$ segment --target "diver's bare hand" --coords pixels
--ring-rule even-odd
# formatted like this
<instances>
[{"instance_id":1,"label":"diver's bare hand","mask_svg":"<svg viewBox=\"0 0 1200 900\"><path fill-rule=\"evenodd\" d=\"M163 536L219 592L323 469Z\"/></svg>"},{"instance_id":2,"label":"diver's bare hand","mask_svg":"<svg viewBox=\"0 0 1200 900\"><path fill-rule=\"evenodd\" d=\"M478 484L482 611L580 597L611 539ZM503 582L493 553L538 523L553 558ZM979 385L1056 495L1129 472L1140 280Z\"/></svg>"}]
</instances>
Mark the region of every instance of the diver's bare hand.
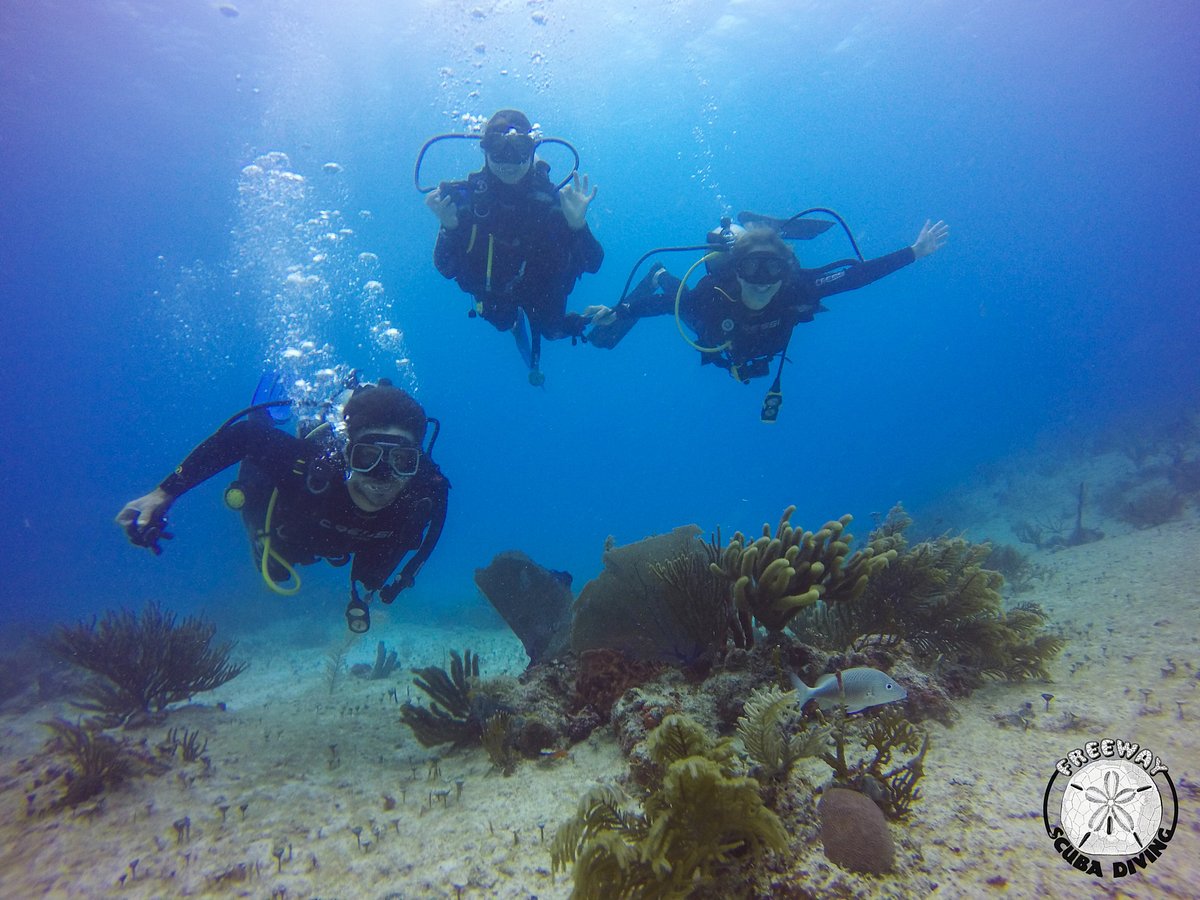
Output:
<instances>
[{"instance_id":1,"label":"diver's bare hand","mask_svg":"<svg viewBox=\"0 0 1200 900\"><path fill-rule=\"evenodd\" d=\"M560 207L566 221L571 230L580 230L585 226L588 207L597 194L599 187L591 187L589 177L576 172L571 184L565 187L559 192L560 200Z\"/></svg>"},{"instance_id":2,"label":"diver's bare hand","mask_svg":"<svg viewBox=\"0 0 1200 900\"><path fill-rule=\"evenodd\" d=\"M593 325L607 325L616 320L616 314L614 310L602 304L597 304L588 306L583 310L582 315L590 320Z\"/></svg>"},{"instance_id":3,"label":"diver's bare hand","mask_svg":"<svg viewBox=\"0 0 1200 900\"><path fill-rule=\"evenodd\" d=\"M915 259L930 255L942 247L946 243L949 233L949 227L942 219L935 223L927 220L912 247Z\"/></svg>"},{"instance_id":4,"label":"diver's bare hand","mask_svg":"<svg viewBox=\"0 0 1200 900\"><path fill-rule=\"evenodd\" d=\"M152 492L127 503L118 514L115 521L125 532L131 543L149 549L158 556L163 552L157 541L172 539L173 535L165 530L167 513L175 499L160 488L155 488Z\"/></svg>"},{"instance_id":5,"label":"diver's bare hand","mask_svg":"<svg viewBox=\"0 0 1200 900\"><path fill-rule=\"evenodd\" d=\"M426 205L438 219L443 228L453 230L459 226L457 208L452 197L448 194L444 194L440 189L428 193L425 200Z\"/></svg>"}]
</instances>

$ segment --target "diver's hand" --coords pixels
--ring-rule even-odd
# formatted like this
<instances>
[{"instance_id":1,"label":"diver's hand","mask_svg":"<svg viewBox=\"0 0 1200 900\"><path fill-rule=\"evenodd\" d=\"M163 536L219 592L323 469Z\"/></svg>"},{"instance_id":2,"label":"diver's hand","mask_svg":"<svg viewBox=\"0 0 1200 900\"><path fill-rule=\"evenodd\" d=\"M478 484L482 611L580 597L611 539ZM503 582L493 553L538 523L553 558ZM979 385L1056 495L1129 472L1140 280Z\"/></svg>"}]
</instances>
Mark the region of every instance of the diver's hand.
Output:
<instances>
[{"instance_id":1,"label":"diver's hand","mask_svg":"<svg viewBox=\"0 0 1200 900\"><path fill-rule=\"evenodd\" d=\"M934 224L927 220L911 248L916 259L930 255L942 247L947 242L950 227L940 220Z\"/></svg>"},{"instance_id":2,"label":"diver's hand","mask_svg":"<svg viewBox=\"0 0 1200 900\"><path fill-rule=\"evenodd\" d=\"M158 544L159 540L170 540L174 535L166 531L166 515L175 498L168 494L160 488L155 488L152 492L127 503L118 514L115 521L118 526L122 527L131 543L149 549L156 555L161 555L163 548Z\"/></svg>"},{"instance_id":3,"label":"diver's hand","mask_svg":"<svg viewBox=\"0 0 1200 900\"><path fill-rule=\"evenodd\" d=\"M586 215L588 207L597 194L599 188L590 188L589 177L576 172L570 185L565 187L559 192L560 200L560 207L568 225L571 229L576 231L582 229L586 223Z\"/></svg>"},{"instance_id":4,"label":"diver's hand","mask_svg":"<svg viewBox=\"0 0 1200 900\"><path fill-rule=\"evenodd\" d=\"M380 599L386 604L392 603L399 594L404 590L413 587L415 583L413 576L402 573L391 583L380 588L379 593Z\"/></svg>"},{"instance_id":5,"label":"diver's hand","mask_svg":"<svg viewBox=\"0 0 1200 900\"><path fill-rule=\"evenodd\" d=\"M426 195L425 204L438 219L441 225L448 230L454 230L459 225L457 208L452 197L438 189Z\"/></svg>"},{"instance_id":6,"label":"diver's hand","mask_svg":"<svg viewBox=\"0 0 1200 900\"><path fill-rule=\"evenodd\" d=\"M582 313L584 317L590 320L593 325L607 325L615 321L617 317L615 310L602 304L586 306Z\"/></svg>"}]
</instances>

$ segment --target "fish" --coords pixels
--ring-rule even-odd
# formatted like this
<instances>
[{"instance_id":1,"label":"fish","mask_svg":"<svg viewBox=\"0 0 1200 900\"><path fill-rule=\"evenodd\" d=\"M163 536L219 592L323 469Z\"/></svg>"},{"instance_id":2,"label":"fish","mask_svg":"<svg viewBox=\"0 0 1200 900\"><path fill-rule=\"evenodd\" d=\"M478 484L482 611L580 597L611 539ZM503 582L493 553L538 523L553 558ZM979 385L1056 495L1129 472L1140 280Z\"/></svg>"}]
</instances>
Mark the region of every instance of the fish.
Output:
<instances>
[{"instance_id":1,"label":"fish","mask_svg":"<svg viewBox=\"0 0 1200 900\"><path fill-rule=\"evenodd\" d=\"M902 700L907 696L906 690L886 673L869 667L854 667L835 674L825 674L819 677L813 687L808 687L795 673L791 674L792 683L798 694L798 704L801 708L811 700L815 700L820 708L830 710L845 705L847 713L856 713L868 708Z\"/></svg>"}]
</instances>

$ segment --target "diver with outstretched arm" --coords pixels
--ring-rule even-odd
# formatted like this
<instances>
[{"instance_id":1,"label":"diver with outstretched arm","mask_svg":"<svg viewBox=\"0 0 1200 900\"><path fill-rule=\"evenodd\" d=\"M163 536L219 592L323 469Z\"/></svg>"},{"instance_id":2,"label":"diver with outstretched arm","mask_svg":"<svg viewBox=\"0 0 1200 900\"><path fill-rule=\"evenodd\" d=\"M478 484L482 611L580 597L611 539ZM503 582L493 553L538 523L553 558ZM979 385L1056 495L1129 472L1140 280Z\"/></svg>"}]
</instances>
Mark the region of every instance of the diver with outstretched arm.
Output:
<instances>
[{"instance_id":1,"label":"diver with outstretched arm","mask_svg":"<svg viewBox=\"0 0 1200 900\"><path fill-rule=\"evenodd\" d=\"M603 349L612 349L640 318L676 313L684 339L701 353L701 363L717 365L743 384L770 374L772 361L779 360L775 381L763 403L762 420L775 422L781 402L780 375L794 327L827 310L820 301L827 297L863 287L939 250L948 240L949 228L944 222L926 221L913 244L876 259L843 260L815 269L803 268L773 219L730 233L728 242L705 257L710 269L692 289L658 264L617 307L596 314L587 341ZM696 335L694 339L682 332L684 324Z\"/></svg>"},{"instance_id":2,"label":"diver with outstretched arm","mask_svg":"<svg viewBox=\"0 0 1200 900\"><path fill-rule=\"evenodd\" d=\"M300 590L300 577L294 568L324 559L336 566L350 564L350 599L345 613L350 630L360 634L369 628L369 609L357 590L359 584L387 604L409 587L438 542L446 517L449 483L431 456L438 425L412 396L382 378L377 385L357 385L341 411L345 434L325 423L298 437L273 426L266 410L278 402L258 403L231 418L198 446L154 490L125 504L115 519L132 543L161 555L160 541L174 537L167 529L167 513L180 496L237 462L241 463L237 479L225 492L227 504L242 512L255 564L270 589L288 596ZM432 421L435 435L425 444L426 433ZM394 578L390 577L407 555L407 562Z\"/></svg>"}]
</instances>

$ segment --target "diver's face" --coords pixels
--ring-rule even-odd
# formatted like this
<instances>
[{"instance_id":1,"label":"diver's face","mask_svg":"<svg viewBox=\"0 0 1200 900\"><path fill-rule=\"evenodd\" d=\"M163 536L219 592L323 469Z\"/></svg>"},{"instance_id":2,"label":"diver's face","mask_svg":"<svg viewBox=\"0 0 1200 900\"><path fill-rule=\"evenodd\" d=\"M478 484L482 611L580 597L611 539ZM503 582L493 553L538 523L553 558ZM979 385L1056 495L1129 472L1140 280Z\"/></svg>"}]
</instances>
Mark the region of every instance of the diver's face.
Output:
<instances>
[{"instance_id":1,"label":"diver's face","mask_svg":"<svg viewBox=\"0 0 1200 900\"><path fill-rule=\"evenodd\" d=\"M503 183L507 185L514 185L520 182L528 172L532 163L531 157L518 162L499 162L487 154L486 159L486 166L492 174Z\"/></svg>"},{"instance_id":2,"label":"diver's face","mask_svg":"<svg viewBox=\"0 0 1200 900\"><path fill-rule=\"evenodd\" d=\"M356 506L365 512L376 512L390 505L409 483L410 477L396 476L385 460L368 472L355 471L351 468L346 484L349 495ZM416 438L410 430L396 426L372 427L363 431L372 435L394 437L397 443L416 444ZM354 435L347 449L347 465L350 465L350 448L361 435Z\"/></svg>"},{"instance_id":3,"label":"diver's face","mask_svg":"<svg viewBox=\"0 0 1200 900\"><path fill-rule=\"evenodd\" d=\"M744 305L754 311L759 311L766 307L774 297L781 287L782 280L768 284L760 284L749 282L739 275L738 280L740 287L740 298Z\"/></svg>"}]
</instances>

